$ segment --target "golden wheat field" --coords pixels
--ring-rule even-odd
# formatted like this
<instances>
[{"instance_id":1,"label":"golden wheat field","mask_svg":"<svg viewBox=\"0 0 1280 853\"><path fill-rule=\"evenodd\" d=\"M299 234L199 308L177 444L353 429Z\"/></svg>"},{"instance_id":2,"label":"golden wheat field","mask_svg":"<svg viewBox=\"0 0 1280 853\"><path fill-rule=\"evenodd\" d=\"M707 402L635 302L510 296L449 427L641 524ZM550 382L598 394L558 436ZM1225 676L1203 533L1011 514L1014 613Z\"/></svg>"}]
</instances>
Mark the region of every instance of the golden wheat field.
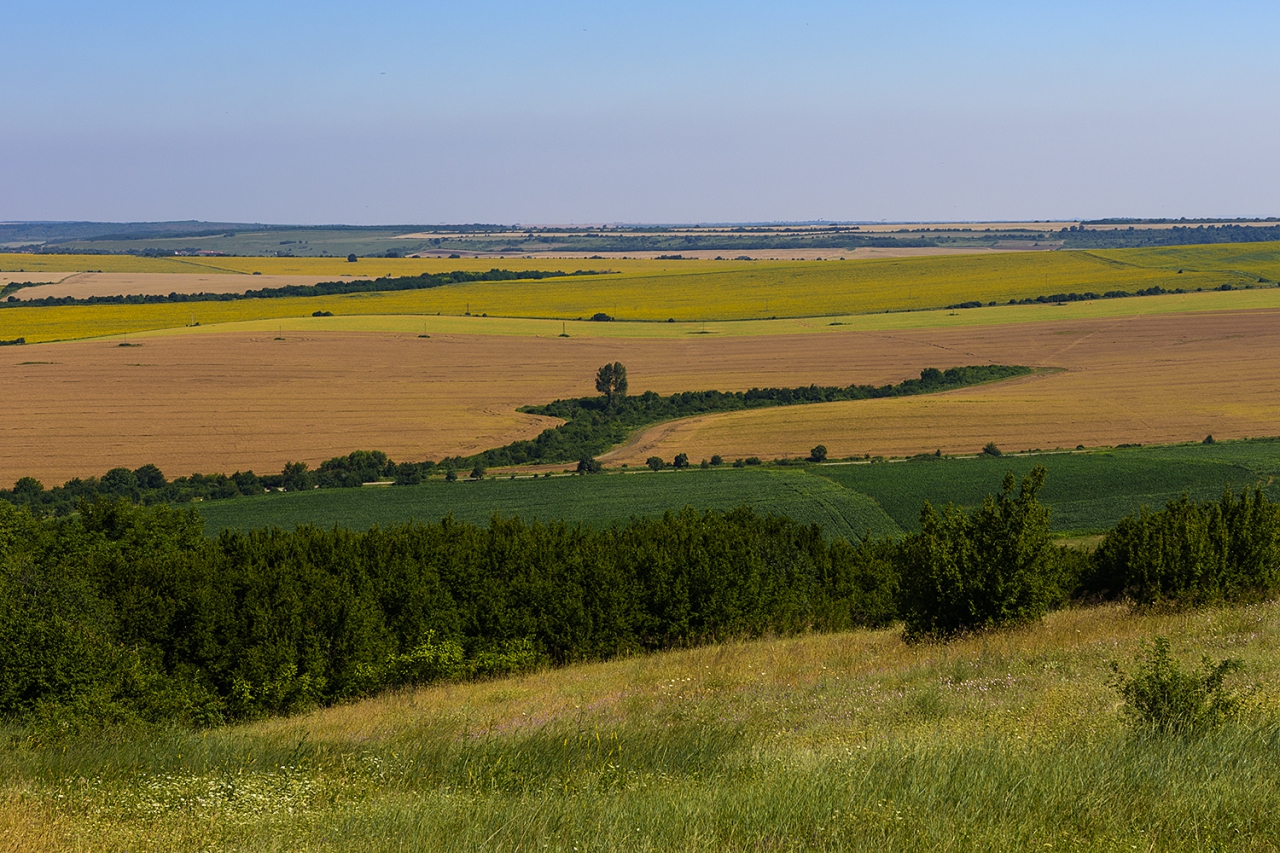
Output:
<instances>
[{"instance_id":1,"label":"golden wheat field","mask_svg":"<svg viewBox=\"0 0 1280 853\"><path fill-rule=\"evenodd\" d=\"M975 452L990 440L1009 450L1233 437L1275 435L1280 425L1280 309L1093 318L994 325L886 330L827 329L823 332L727 337L691 334L681 338L606 338L498 335L343 332L188 334L0 348L0 389L9 415L0 427L0 483L33 474L48 484L153 462L171 476L198 471L278 471L286 461L317 462L359 448L383 450L396 459L439 459L531 437L551 422L515 412L518 406L593 393L593 372L603 362L627 364L632 393L818 384L889 383L911 377L924 367L1000 363L1062 369L1028 378L933 396L764 410L674 422L607 456L610 463L640 463L650 455L797 457L824 443L832 456Z\"/></svg>"},{"instance_id":2,"label":"golden wheat field","mask_svg":"<svg viewBox=\"0 0 1280 853\"><path fill-rule=\"evenodd\" d=\"M693 458L759 456L765 458L804 457L817 444L825 445L831 458L868 455L901 456L927 452L976 453L989 441L1008 451L1193 441L1211 434L1218 438L1259 437L1280 434L1280 311L1258 311L1117 318L954 330L905 331L888 335L861 335L860 345L894 347L925 342L959 363L1001 363L1063 369L1020 379L923 397L861 401L721 414L667 423L646 431L602 459L611 464L637 464L654 455L669 459L682 452Z\"/></svg>"}]
</instances>

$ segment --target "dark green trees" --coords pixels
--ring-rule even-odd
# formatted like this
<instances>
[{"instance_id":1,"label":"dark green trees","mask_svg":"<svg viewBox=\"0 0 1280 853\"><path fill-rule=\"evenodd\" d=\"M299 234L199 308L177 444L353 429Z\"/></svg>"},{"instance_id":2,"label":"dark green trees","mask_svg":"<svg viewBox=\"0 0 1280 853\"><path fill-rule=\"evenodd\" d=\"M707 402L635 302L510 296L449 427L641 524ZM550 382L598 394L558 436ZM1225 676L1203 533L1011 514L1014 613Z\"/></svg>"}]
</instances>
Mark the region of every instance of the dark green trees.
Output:
<instances>
[{"instance_id":1,"label":"dark green trees","mask_svg":"<svg viewBox=\"0 0 1280 853\"><path fill-rule=\"evenodd\" d=\"M627 390L627 383L626 368L619 362L603 365L598 371L595 384L596 390L603 394L609 407L612 408L618 400L626 396Z\"/></svg>"},{"instance_id":2,"label":"dark green trees","mask_svg":"<svg viewBox=\"0 0 1280 853\"><path fill-rule=\"evenodd\" d=\"M1186 495L1154 513L1145 509L1120 521L1107 535L1094 555L1096 574L1086 583L1089 592L1112 597L1123 597L1142 605L1173 604L1190 605L1265 598L1280 592L1280 506L1271 503L1261 490L1247 490L1238 497L1228 490L1218 501L1191 502Z\"/></svg>"},{"instance_id":3,"label":"dark green trees","mask_svg":"<svg viewBox=\"0 0 1280 853\"><path fill-rule=\"evenodd\" d=\"M907 636L944 638L972 631L1038 620L1062 594L1058 570L1060 564L1049 538L1049 511L1036 499L1047 472L1039 465L1018 484L1011 473L1006 475L999 495L989 497L971 516L949 505L940 514L926 502L921 515L921 531L904 544L902 580L902 611Z\"/></svg>"}]
</instances>

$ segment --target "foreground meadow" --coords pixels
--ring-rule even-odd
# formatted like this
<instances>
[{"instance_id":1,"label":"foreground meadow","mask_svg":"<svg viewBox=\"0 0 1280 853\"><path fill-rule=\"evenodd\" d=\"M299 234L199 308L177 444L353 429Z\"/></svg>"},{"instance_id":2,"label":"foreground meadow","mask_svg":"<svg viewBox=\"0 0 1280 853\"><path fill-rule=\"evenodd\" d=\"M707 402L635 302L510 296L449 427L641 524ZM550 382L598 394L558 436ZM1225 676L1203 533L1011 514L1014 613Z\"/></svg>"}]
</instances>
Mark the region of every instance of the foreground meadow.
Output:
<instances>
[{"instance_id":1,"label":"foreground meadow","mask_svg":"<svg viewBox=\"0 0 1280 853\"><path fill-rule=\"evenodd\" d=\"M1276 850L1280 830L1280 605L1270 604L1169 614L1134 614L1119 606L1058 611L1041 626L942 644L905 645L896 629L720 645L477 683L441 685L275 720L201 732L176 731L61 738L52 730L10 730L0 771L0 849L7 850L757 850ZM1181 660L1240 658L1245 666L1228 684L1243 699L1240 717L1219 731L1196 737L1144 735L1127 727L1107 666L1114 659L1130 669L1144 639L1167 635Z\"/></svg>"}]
</instances>

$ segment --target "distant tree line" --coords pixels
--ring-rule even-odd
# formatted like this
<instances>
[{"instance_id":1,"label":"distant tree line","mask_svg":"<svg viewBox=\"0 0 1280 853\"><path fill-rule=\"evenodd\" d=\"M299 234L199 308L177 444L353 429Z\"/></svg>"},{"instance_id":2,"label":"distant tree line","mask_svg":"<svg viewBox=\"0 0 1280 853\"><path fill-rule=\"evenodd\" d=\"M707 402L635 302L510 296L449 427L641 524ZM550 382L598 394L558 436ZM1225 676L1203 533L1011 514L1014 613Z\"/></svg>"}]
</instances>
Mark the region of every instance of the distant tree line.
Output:
<instances>
[{"instance_id":1,"label":"distant tree line","mask_svg":"<svg viewBox=\"0 0 1280 853\"><path fill-rule=\"evenodd\" d=\"M1215 225L1173 225L1167 228L1087 228L1086 224L1079 226L1071 226L1053 234L1053 238L1064 240L1063 248L1076 249L1094 249L1156 247L1211 244L1269 242L1280 241L1280 225L1238 225L1230 223Z\"/></svg>"},{"instance_id":2,"label":"distant tree line","mask_svg":"<svg viewBox=\"0 0 1280 853\"><path fill-rule=\"evenodd\" d=\"M514 271L495 268L485 272L463 271L424 274L413 276L395 276L356 280L322 282L311 285L289 285L245 291L241 293L188 293L113 295L78 297L49 297L21 300L12 295L0 305L24 307L78 304L133 304L178 303L340 295L356 293L383 292L429 289L461 283L527 280L603 274L599 271Z\"/></svg>"},{"instance_id":3,"label":"distant tree line","mask_svg":"<svg viewBox=\"0 0 1280 853\"><path fill-rule=\"evenodd\" d=\"M404 685L495 674L744 637L901 624L908 639L944 640L967 633L1029 623L1070 601L1123 600L1138 606L1184 606L1268 598L1280 593L1280 509L1257 490L1199 504L1184 499L1127 518L1107 534L1094 556L1051 543L1048 511L1037 501L1045 470L1039 467L1020 481L1007 474L1000 491L971 512L924 505L920 532L898 539L826 542L817 527L741 508L730 512L683 510L604 529L494 518L487 528L451 520L358 531L309 527L204 535L196 512L107 501L86 502L69 518L41 518L24 509L0 503L0 718L30 723L47 732L138 721L202 725L308 708Z\"/></svg>"},{"instance_id":4,"label":"distant tree line","mask_svg":"<svg viewBox=\"0 0 1280 853\"><path fill-rule=\"evenodd\" d=\"M1112 290L1101 294L1090 291L1082 293L1062 293L1017 299L1012 297L1006 304L1013 305L1048 304L1087 301L1173 294L1183 294L1188 291L1182 288L1168 289L1156 285L1151 287L1132 292L1120 290ZM993 302L967 301L946 306L948 310L973 308L997 305ZM1225 284L1216 289L1224 291L1233 290L1232 285Z\"/></svg>"}]
</instances>

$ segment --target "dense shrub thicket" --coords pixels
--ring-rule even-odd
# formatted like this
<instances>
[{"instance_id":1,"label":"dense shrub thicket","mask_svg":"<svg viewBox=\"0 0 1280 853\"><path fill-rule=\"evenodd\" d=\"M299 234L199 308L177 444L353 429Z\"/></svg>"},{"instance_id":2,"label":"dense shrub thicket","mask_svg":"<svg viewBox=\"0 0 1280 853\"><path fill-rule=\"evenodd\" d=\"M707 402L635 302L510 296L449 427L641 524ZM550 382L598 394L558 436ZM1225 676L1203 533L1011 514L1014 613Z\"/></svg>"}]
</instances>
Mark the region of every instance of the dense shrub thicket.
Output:
<instances>
[{"instance_id":1,"label":"dense shrub thicket","mask_svg":"<svg viewBox=\"0 0 1280 853\"><path fill-rule=\"evenodd\" d=\"M1195 605L1268 598L1280 593L1280 510L1259 490L1246 490L1238 496L1227 490L1218 501L1192 502L1185 495L1157 512L1144 509L1120 521L1106 536L1094 555L1093 574L1085 580L1090 593L1128 599L1143 605Z\"/></svg>"},{"instance_id":2,"label":"dense shrub thicket","mask_svg":"<svg viewBox=\"0 0 1280 853\"><path fill-rule=\"evenodd\" d=\"M448 520L357 532L311 528L225 533L207 540L195 512L106 502L86 504L74 518L49 519L0 503L0 715L49 715L54 708L93 718L184 719L196 723L293 710L398 684L503 671L744 636L884 623L894 617L892 565L871 550L824 541L818 528L742 510L726 513L685 511L605 530L495 518L487 529Z\"/></svg>"},{"instance_id":3,"label":"dense shrub thicket","mask_svg":"<svg viewBox=\"0 0 1280 853\"><path fill-rule=\"evenodd\" d=\"M1111 597L1141 605L1188 605L1274 596L1280 589L1280 509L1257 490L1200 505L1184 499L1121 521L1093 555L1053 546L1048 537L1048 512L1037 500L1045 469L1037 468L1019 484L1012 476L974 512L924 507L920 532L899 540L825 541L818 527L741 509L725 513L687 509L602 530L495 517L487 528L448 520L358 532L308 527L204 535L196 512L99 500L69 517L46 517L0 502L0 717L67 723L149 720L207 724L323 704L399 685L498 673L741 637L885 625L901 618L908 639L944 639L963 633L1031 622L1072 598Z\"/></svg>"}]
</instances>

